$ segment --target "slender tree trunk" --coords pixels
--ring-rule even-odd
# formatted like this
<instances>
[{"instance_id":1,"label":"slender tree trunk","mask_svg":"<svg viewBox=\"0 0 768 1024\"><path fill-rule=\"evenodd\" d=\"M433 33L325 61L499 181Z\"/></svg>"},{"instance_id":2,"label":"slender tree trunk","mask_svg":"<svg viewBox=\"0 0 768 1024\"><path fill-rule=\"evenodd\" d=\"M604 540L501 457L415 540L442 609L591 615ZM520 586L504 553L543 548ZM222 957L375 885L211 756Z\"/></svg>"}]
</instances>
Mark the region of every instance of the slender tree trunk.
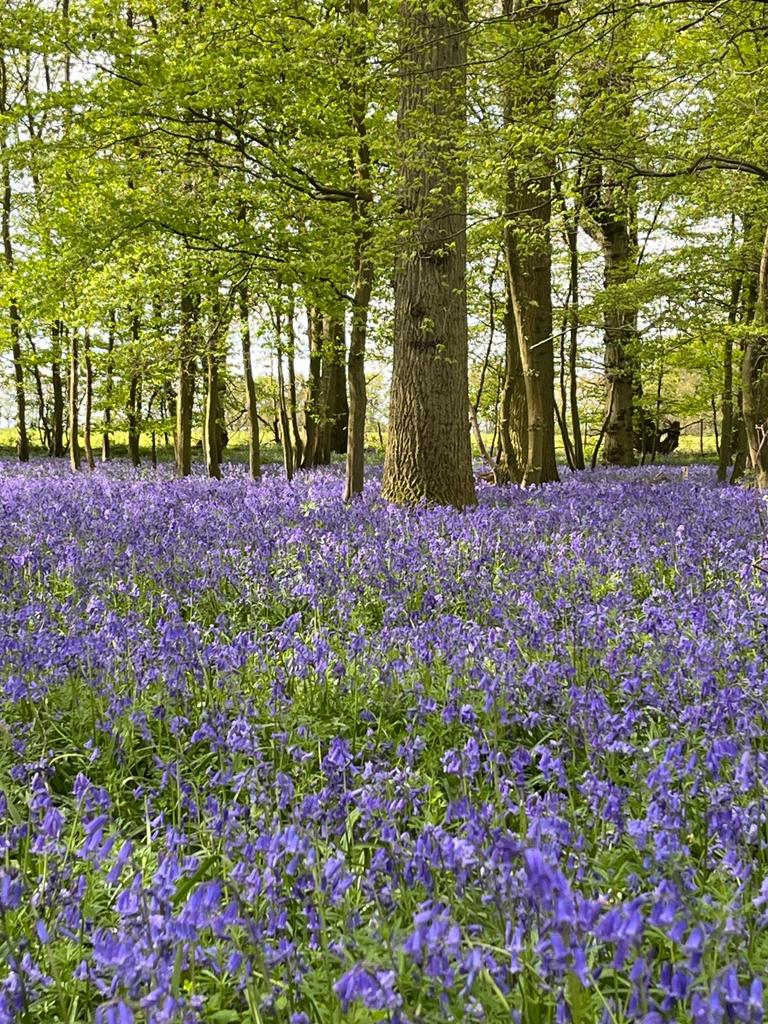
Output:
<instances>
[{"instance_id":1,"label":"slender tree trunk","mask_svg":"<svg viewBox=\"0 0 768 1024\"><path fill-rule=\"evenodd\" d=\"M71 469L75 472L79 471L81 466L81 455L79 441L79 394L78 390L79 378L79 355L77 331L73 329L70 333L70 363L69 386L69 449Z\"/></svg>"},{"instance_id":2,"label":"slender tree trunk","mask_svg":"<svg viewBox=\"0 0 768 1024\"><path fill-rule=\"evenodd\" d=\"M322 316L322 346L321 369L317 394L317 442L315 454L315 466L329 465L331 460L332 430L334 420L332 412L332 403L335 399L335 389L336 379L335 370L336 322L332 317Z\"/></svg>"},{"instance_id":3,"label":"slender tree trunk","mask_svg":"<svg viewBox=\"0 0 768 1024\"><path fill-rule=\"evenodd\" d=\"M41 372L38 363L36 347L32 335L27 332L27 341L33 357L32 371L35 382L38 411L39 430L42 447L51 454L52 449L52 433L47 411L47 405Z\"/></svg>"},{"instance_id":4,"label":"slender tree trunk","mask_svg":"<svg viewBox=\"0 0 768 1024\"><path fill-rule=\"evenodd\" d=\"M604 316L604 362L607 387L607 408L611 411L605 432L604 461L609 465L630 466L635 465L633 421L635 360L632 349L636 336L636 311L627 309L622 297L609 299ZM603 226L604 284L606 291L625 285L634 277L634 258L631 251L631 230L626 218L619 217Z\"/></svg>"},{"instance_id":5,"label":"slender tree trunk","mask_svg":"<svg viewBox=\"0 0 768 1024\"><path fill-rule=\"evenodd\" d=\"M128 430L128 447L131 464L136 468L140 465L141 396L141 379L140 372L137 367L133 366L130 373L128 406L127 410ZM140 327L139 316L133 315L131 325L131 331L134 350L132 356L133 360L137 360L139 355Z\"/></svg>"},{"instance_id":6,"label":"slender tree trunk","mask_svg":"<svg viewBox=\"0 0 768 1024\"><path fill-rule=\"evenodd\" d=\"M748 446L746 432L742 410L742 391L739 387L737 398L737 405L739 412L737 419L736 432L737 437L736 448L734 455L733 465L729 481L730 485L735 485L741 478L744 474L747 462Z\"/></svg>"},{"instance_id":7,"label":"slender tree trunk","mask_svg":"<svg viewBox=\"0 0 768 1024\"><path fill-rule=\"evenodd\" d=\"M369 253L371 234L369 218L371 179L370 153L367 136L366 111L366 95L363 87L358 86L353 92L351 119L356 138L356 149L353 161L358 192L352 207L355 236L353 266L354 284L347 373L349 392L349 410L344 500L348 502L363 491L365 466L365 430L367 406L365 367L368 316L374 279L374 268ZM350 12L366 19L368 14L368 0L350 0Z\"/></svg>"},{"instance_id":8,"label":"slender tree trunk","mask_svg":"<svg viewBox=\"0 0 768 1024\"><path fill-rule=\"evenodd\" d=\"M493 407L496 413L494 420L494 428L490 448L490 454L492 458L496 459L497 465L497 469L495 477L497 483L501 482L498 471L501 453L501 448L499 434L500 407L501 403L503 372L503 364L496 367L496 393Z\"/></svg>"},{"instance_id":9,"label":"slender tree trunk","mask_svg":"<svg viewBox=\"0 0 768 1024\"><path fill-rule=\"evenodd\" d=\"M741 378L743 419L749 458L757 486L761 490L768 490L768 229L766 229L761 254L758 279L757 298L753 323L754 328L747 336L745 344Z\"/></svg>"},{"instance_id":10,"label":"slender tree trunk","mask_svg":"<svg viewBox=\"0 0 768 1024\"><path fill-rule=\"evenodd\" d=\"M192 453L192 415L194 399L194 336L197 312L197 300L192 294L185 291L181 299L181 322L180 326L179 379L176 408L176 473L179 478L191 475Z\"/></svg>"},{"instance_id":11,"label":"slender tree trunk","mask_svg":"<svg viewBox=\"0 0 768 1024\"><path fill-rule=\"evenodd\" d=\"M56 321L52 330L51 372L53 400L52 445L50 454L54 457L64 457L65 453L64 438L64 414L65 410L64 389L61 368L61 351L63 328L61 321Z\"/></svg>"},{"instance_id":12,"label":"slender tree trunk","mask_svg":"<svg viewBox=\"0 0 768 1024\"><path fill-rule=\"evenodd\" d=\"M489 330L488 343L486 349L475 399L471 406L477 418L481 402L495 337L496 323L495 315L496 311L496 302L494 292L495 281L498 268L498 256L489 279L487 296L488 300Z\"/></svg>"},{"instance_id":13,"label":"slender tree trunk","mask_svg":"<svg viewBox=\"0 0 768 1024\"><path fill-rule=\"evenodd\" d=\"M257 480L261 477L260 441L257 398L252 366L248 292L247 285L243 283L239 290L239 304L240 334L246 398L246 410L248 426L249 450L249 472L252 480Z\"/></svg>"},{"instance_id":14,"label":"slender tree trunk","mask_svg":"<svg viewBox=\"0 0 768 1024\"><path fill-rule=\"evenodd\" d=\"M570 436L568 421L568 394L566 384L566 364L565 341L570 304L570 290L566 302L565 318L560 332L559 345L559 375L561 407L555 401L555 412L558 425L561 435L568 465L571 470L575 469L573 446Z\"/></svg>"},{"instance_id":15,"label":"slender tree trunk","mask_svg":"<svg viewBox=\"0 0 768 1024\"><path fill-rule=\"evenodd\" d=\"M287 331L287 348L288 386L288 411L293 437L294 453L293 464L297 469L301 467L304 449L304 445L299 427L297 409L297 387L295 365L296 336L295 331L295 311L292 294L288 306L286 323Z\"/></svg>"},{"instance_id":16,"label":"slender tree trunk","mask_svg":"<svg viewBox=\"0 0 768 1024\"><path fill-rule=\"evenodd\" d=\"M102 441L102 462L108 462L111 456L111 423L113 388L113 360L115 336L115 329L116 317L113 309L110 313L107 341L105 375L105 406L103 414Z\"/></svg>"},{"instance_id":17,"label":"slender tree trunk","mask_svg":"<svg viewBox=\"0 0 768 1024\"><path fill-rule=\"evenodd\" d=\"M659 370L657 380L654 421L654 432L651 459L654 464L657 453L657 447L659 442L661 415L663 375L663 364Z\"/></svg>"},{"instance_id":18,"label":"slender tree trunk","mask_svg":"<svg viewBox=\"0 0 768 1024\"><path fill-rule=\"evenodd\" d=\"M578 209L566 223L566 233L569 255L569 271L571 300L569 310L569 330L568 367L573 454L575 468L581 470L585 469L585 462L578 402L578 385L577 372L580 295L578 239Z\"/></svg>"},{"instance_id":19,"label":"slender tree trunk","mask_svg":"<svg viewBox=\"0 0 768 1024\"><path fill-rule=\"evenodd\" d=\"M715 441L716 456L719 458L720 454L720 432L718 420L717 405L715 395L711 394L711 402L712 422Z\"/></svg>"},{"instance_id":20,"label":"slender tree trunk","mask_svg":"<svg viewBox=\"0 0 768 1024\"><path fill-rule=\"evenodd\" d=\"M89 334L85 331L84 338L84 357L86 373L86 385L84 419L84 450L88 467L92 471L95 467L91 436L92 424L93 392L93 368L91 356L91 347Z\"/></svg>"},{"instance_id":21,"label":"slender tree trunk","mask_svg":"<svg viewBox=\"0 0 768 1024\"><path fill-rule=\"evenodd\" d=\"M723 346L723 389L721 405L721 437L718 462L717 480L721 483L725 482L732 458L732 448L734 428L733 388L734 384L733 373L733 334L726 330ZM739 304L742 288L743 270L733 275L728 314L728 323L730 328L734 327L737 321Z\"/></svg>"},{"instance_id":22,"label":"slender tree trunk","mask_svg":"<svg viewBox=\"0 0 768 1024\"><path fill-rule=\"evenodd\" d=\"M507 299L504 316L505 334L505 364L499 417L500 455L497 478L500 483L514 482L519 484L522 480L523 472L528 456L528 418L524 376L511 298L508 275L507 276Z\"/></svg>"},{"instance_id":23,"label":"slender tree trunk","mask_svg":"<svg viewBox=\"0 0 768 1024\"><path fill-rule=\"evenodd\" d=\"M132 370L129 383L129 392L127 412L128 428L128 447L131 464L135 467L140 466L140 406L141 402L140 393L140 378L137 370Z\"/></svg>"},{"instance_id":24,"label":"slender tree trunk","mask_svg":"<svg viewBox=\"0 0 768 1024\"><path fill-rule=\"evenodd\" d=\"M161 409L161 416L164 422L163 437L164 448L167 450L170 446L169 434L167 428L167 424L171 414L171 410L175 410L176 396L176 392L173 386L170 382L166 382ZM175 452L175 435L174 437L174 454Z\"/></svg>"},{"instance_id":25,"label":"slender tree trunk","mask_svg":"<svg viewBox=\"0 0 768 1024\"><path fill-rule=\"evenodd\" d=\"M26 400L21 343L20 316L15 300L11 300L9 307L9 312L12 346L12 355L14 366L14 377L16 404L18 440L17 445L17 452L20 462L27 462L29 458L29 445L26 418Z\"/></svg>"},{"instance_id":26,"label":"slender tree trunk","mask_svg":"<svg viewBox=\"0 0 768 1024\"><path fill-rule=\"evenodd\" d=\"M8 305L8 311L13 362L18 436L17 447L18 458L22 462L29 461L29 446L26 419L26 399L24 383L24 371L21 348L21 319L17 299L12 292ZM2 219L2 235L5 269L8 276L12 278L14 270L14 256L11 231L12 188L9 162L4 159L2 165L3 186ZM5 59L0 51L0 118L9 110L7 72ZM0 134L0 153L5 153L4 129Z\"/></svg>"},{"instance_id":27,"label":"slender tree trunk","mask_svg":"<svg viewBox=\"0 0 768 1024\"><path fill-rule=\"evenodd\" d=\"M205 452L207 473L210 478L221 479L220 427L219 394L219 362L217 354L209 348L206 358L207 375L203 441Z\"/></svg>"},{"instance_id":28,"label":"slender tree trunk","mask_svg":"<svg viewBox=\"0 0 768 1024\"><path fill-rule=\"evenodd\" d=\"M309 351L309 372L305 405L305 420L306 442L303 455L302 469L309 469L317 465L317 450L319 445L320 423L319 407L320 401L322 354L322 319L317 310L311 308L307 310Z\"/></svg>"},{"instance_id":29,"label":"slender tree trunk","mask_svg":"<svg viewBox=\"0 0 768 1024\"><path fill-rule=\"evenodd\" d=\"M556 401L555 402L555 413L557 422L561 432L561 436L563 440L565 454L568 467L572 470L576 469L574 459L573 448L568 429L567 423Z\"/></svg>"},{"instance_id":30,"label":"slender tree trunk","mask_svg":"<svg viewBox=\"0 0 768 1024\"><path fill-rule=\"evenodd\" d=\"M329 362L328 397L328 443L329 453L346 454L347 446L349 411L347 392L345 326L343 320L330 321L328 342L331 354Z\"/></svg>"},{"instance_id":31,"label":"slender tree trunk","mask_svg":"<svg viewBox=\"0 0 768 1024\"><path fill-rule=\"evenodd\" d=\"M222 350L222 340L226 335L227 328L217 285L212 298L210 323L206 356L207 380L205 417L203 425L203 445L205 452L208 475L217 480L221 479L221 467L224 451L224 443L227 439L224 421L224 372Z\"/></svg>"},{"instance_id":32,"label":"slender tree trunk","mask_svg":"<svg viewBox=\"0 0 768 1024\"><path fill-rule=\"evenodd\" d=\"M469 428L467 311L466 304L466 167L462 138L466 125L466 0L449 0L439 5L427 0L404 0L401 9L401 80L398 129L403 184L401 198L406 235L395 269L395 322L389 430L382 489L385 498L400 504L433 503L464 507L476 503ZM423 126L425 116L430 119L426 132Z\"/></svg>"},{"instance_id":33,"label":"slender tree trunk","mask_svg":"<svg viewBox=\"0 0 768 1024\"><path fill-rule=\"evenodd\" d=\"M365 457L365 430L367 401L365 373L365 358L367 323L367 312L372 289L373 273L371 264L366 260L367 266L359 265L355 288L355 300L353 305L348 364L349 399L349 430L347 444L346 477L344 499L349 502L356 494L362 493L364 487Z\"/></svg>"},{"instance_id":34,"label":"slender tree trunk","mask_svg":"<svg viewBox=\"0 0 768 1024\"><path fill-rule=\"evenodd\" d=\"M278 407L280 441L283 453L284 466L287 480L292 480L294 471L293 448L289 416L286 399L286 389L284 376L283 363L282 320L281 314L277 312L275 318Z\"/></svg>"},{"instance_id":35,"label":"slender tree trunk","mask_svg":"<svg viewBox=\"0 0 768 1024\"><path fill-rule=\"evenodd\" d=\"M26 398L24 382L24 371L21 348L21 320L17 299L11 296L8 306L8 311L13 362L18 436L17 451L20 462L29 461L29 446L26 419ZM10 170L9 164L4 161L3 173L2 232L6 273L11 276L14 270L14 260L10 220L11 216L12 196ZM5 62L0 60L0 114L6 109Z\"/></svg>"}]
</instances>

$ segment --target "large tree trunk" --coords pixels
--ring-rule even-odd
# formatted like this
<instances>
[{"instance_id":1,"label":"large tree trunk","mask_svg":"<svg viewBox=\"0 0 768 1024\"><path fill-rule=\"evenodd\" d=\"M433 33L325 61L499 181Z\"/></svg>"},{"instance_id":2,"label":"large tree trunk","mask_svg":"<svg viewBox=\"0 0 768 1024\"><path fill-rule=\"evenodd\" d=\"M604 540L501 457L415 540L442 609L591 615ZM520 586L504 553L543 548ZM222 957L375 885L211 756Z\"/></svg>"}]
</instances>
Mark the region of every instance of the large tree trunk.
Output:
<instances>
[{"instance_id":1,"label":"large tree trunk","mask_svg":"<svg viewBox=\"0 0 768 1024\"><path fill-rule=\"evenodd\" d=\"M627 286L637 273L636 213L637 199L634 181L609 161L603 164L589 154L581 183L583 226L600 246L603 258L603 307L605 395L605 408L603 461L609 465L634 466L634 400L641 390L637 347L637 303L628 293ZM603 137L609 139L612 127L625 132L624 124L632 116L632 97L635 91L632 70L617 65L609 50L591 99L603 107ZM624 38L631 17L628 13L625 25L617 24L618 37Z\"/></svg>"},{"instance_id":2,"label":"large tree trunk","mask_svg":"<svg viewBox=\"0 0 768 1024\"><path fill-rule=\"evenodd\" d=\"M527 146L507 170L504 217L504 245L515 330L519 346L526 395L528 442L523 485L539 484L558 480L555 450L554 357L551 287L551 260L550 226L552 206L552 159L537 148ZM549 38L557 22L557 6L520 7L511 0L504 0L504 15L536 28L536 45L527 37L523 73L504 89L504 115L508 131L515 131L521 120L521 109L547 126L551 120L554 96L551 80L553 57Z\"/></svg>"},{"instance_id":3,"label":"large tree trunk","mask_svg":"<svg viewBox=\"0 0 768 1024\"><path fill-rule=\"evenodd\" d=\"M77 331L73 329L70 333L70 355L69 394L69 449L71 469L75 472L79 471L81 464L81 455L79 443L79 395L78 391L79 375L79 355Z\"/></svg>"},{"instance_id":4,"label":"large tree trunk","mask_svg":"<svg viewBox=\"0 0 768 1024\"><path fill-rule=\"evenodd\" d=\"M181 299L181 313L179 363L178 367L179 379L176 408L176 473L180 478L191 475L192 453L192 415L194 399L194 364L195 354L194 335L198 302L191 293L185 292Z\"/></svg>"},{"instance_id":5,"label":"large tree trunk","mask_svg":"<svg viewBox=\"0 0 768 1024\"><path fill-rule=\"evenodd\" d=\"M254 481L261 477L260 447L260 441L257 398L252 366L250 322L249 315L248 289L246 284L242 284L239 290L239 308L240 332L246 399L246 410L248 427L249 449L249 474Z\"/></svg>"},{"instance_id":6,"label":"large tree trunk","mask_svg":"<svg viewBox=\"0 0 768 1024\"><path fill-rule=\"evenodd\" d=\"M395 268L395 323L389 432L382 488L383 497L400 504L427 502L464 507L476 502L469 429L467 310L466 305L466 206L464 133L466 124L466 40L467 16L465 0L452 0L438 5L428 0L404 0L401 9L401 83L398 119L405 240Z\"/></svg>"},{"instance_id":7,"label":"large tree trunk","mask_svg":"<svg viewBox=\"0 0 768 1024\"><path fill-rule=\"evenodd\" d=\"M745 344L741 378L742 392L742 411L749 459L759 490L768 490L768 229L766 229L760 261L756 304L752 330L747 336Z\"/></svg>"}]
</instances>

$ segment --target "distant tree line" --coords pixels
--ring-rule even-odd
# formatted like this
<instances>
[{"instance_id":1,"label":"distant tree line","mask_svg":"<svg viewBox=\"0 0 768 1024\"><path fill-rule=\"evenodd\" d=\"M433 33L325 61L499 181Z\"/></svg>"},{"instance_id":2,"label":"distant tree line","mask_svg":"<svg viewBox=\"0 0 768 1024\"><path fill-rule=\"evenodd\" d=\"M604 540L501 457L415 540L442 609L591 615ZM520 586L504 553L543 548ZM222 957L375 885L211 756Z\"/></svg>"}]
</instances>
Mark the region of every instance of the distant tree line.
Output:
<instances>
[{"instance_id":1,"label":"distant tree line","mask_svg":"<svg viewBox=\"0 0 768 1024\"><path fill-rule=\"evenodd\" d=\"M345 496L351 500L364 486L368 383L373 362L392 376L382 493L396 503L436 502L465 507L475 502L471 436L495 482L537 484L558 480L558 458L578 470L599 460L622 467L675 450L687 409L711 416L723 482L751 471L759 488L768 487L768 80L768 5L752 0L667 0L649 5L595 0L402 0L215 0L55 0L8 0L0 14L0 143L2 258L0 265L0 339L15 400L19 459L29 459L32 430L52 457L68 456L74 470L110 457L115 429L127 432L129 458L138 464L145 430L170 437L179 476L190 474L198 431L209 476L219 476L233 416L240 415L248 434L250 474L260 476L263 429L274 426L288 476L346 454ZM260 407L258 362L268 352L275 371L275 415ZM585 402L599 391L600 411L588 444L584 434Z\"/></svg>"}]
</instances>

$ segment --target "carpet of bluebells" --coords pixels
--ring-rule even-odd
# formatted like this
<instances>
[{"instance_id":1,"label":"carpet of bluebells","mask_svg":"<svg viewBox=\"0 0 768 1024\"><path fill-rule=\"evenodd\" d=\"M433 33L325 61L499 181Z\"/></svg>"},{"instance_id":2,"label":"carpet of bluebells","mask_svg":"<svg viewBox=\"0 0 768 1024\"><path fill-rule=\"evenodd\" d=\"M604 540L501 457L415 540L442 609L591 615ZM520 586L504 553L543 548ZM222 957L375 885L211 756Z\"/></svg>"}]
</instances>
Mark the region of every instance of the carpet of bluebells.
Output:
<instances>
[{"instance_id":1,"label":"carpet of bluebells","mask_svg":"<svg viewBox=\"0 0 768 1024\"><path fill-rule=\"evenodd\" d=\"M401 510L382 503L375 482L358 504L344 507L338 474L324 470L287 483L275 472L254 486L235 468L220 482L112 467L75 477L40 462L23 472L9 462L0 471L0 1023L292 1024L461 1022L702 1024L764 1020L763 978L768 970L768 566L764 504L754 491L717 487L707 468L586 473L536 491L484 488L473 511Z\"/></svg>"}]
</instances>

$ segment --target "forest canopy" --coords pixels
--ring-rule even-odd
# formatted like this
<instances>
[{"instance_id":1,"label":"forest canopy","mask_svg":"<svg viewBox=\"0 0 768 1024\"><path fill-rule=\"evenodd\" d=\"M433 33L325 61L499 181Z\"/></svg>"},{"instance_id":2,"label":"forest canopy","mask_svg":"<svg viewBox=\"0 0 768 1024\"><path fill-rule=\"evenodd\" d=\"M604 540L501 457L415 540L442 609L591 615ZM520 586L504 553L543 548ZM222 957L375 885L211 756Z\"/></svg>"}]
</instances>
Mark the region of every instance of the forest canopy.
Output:
<instances>
[{"instance_id":1,"label":"forest canopy","mask_svg":"<svg viewBox=\"0 0 768 1024\"><path fill-rule=\"evenodd\" d=\"M248 437L250 474L258 478L265 430L279 444L288 476L347 453L347 498L362 490L366 446L385 447L384 495L400 503L427 500L463 506L474 502L471 445L497 483L555 481L560 463L578 469L598 460L625 467L673 451L686 424L696 422L717 453L721 481L750 470L759 486L768 485L768 390L764 378L768 260L767 4L757 0L467 3L463 0L250 0L138 0L7 0L0 15L0 162L3 180L0 320L3 384L22 461L36 445L78 467L108 457L118 431L136 464L166 438L181 476L189 473L200 440L208 474L217 477L231 433Z\"/></svg>"}]
</instances>

